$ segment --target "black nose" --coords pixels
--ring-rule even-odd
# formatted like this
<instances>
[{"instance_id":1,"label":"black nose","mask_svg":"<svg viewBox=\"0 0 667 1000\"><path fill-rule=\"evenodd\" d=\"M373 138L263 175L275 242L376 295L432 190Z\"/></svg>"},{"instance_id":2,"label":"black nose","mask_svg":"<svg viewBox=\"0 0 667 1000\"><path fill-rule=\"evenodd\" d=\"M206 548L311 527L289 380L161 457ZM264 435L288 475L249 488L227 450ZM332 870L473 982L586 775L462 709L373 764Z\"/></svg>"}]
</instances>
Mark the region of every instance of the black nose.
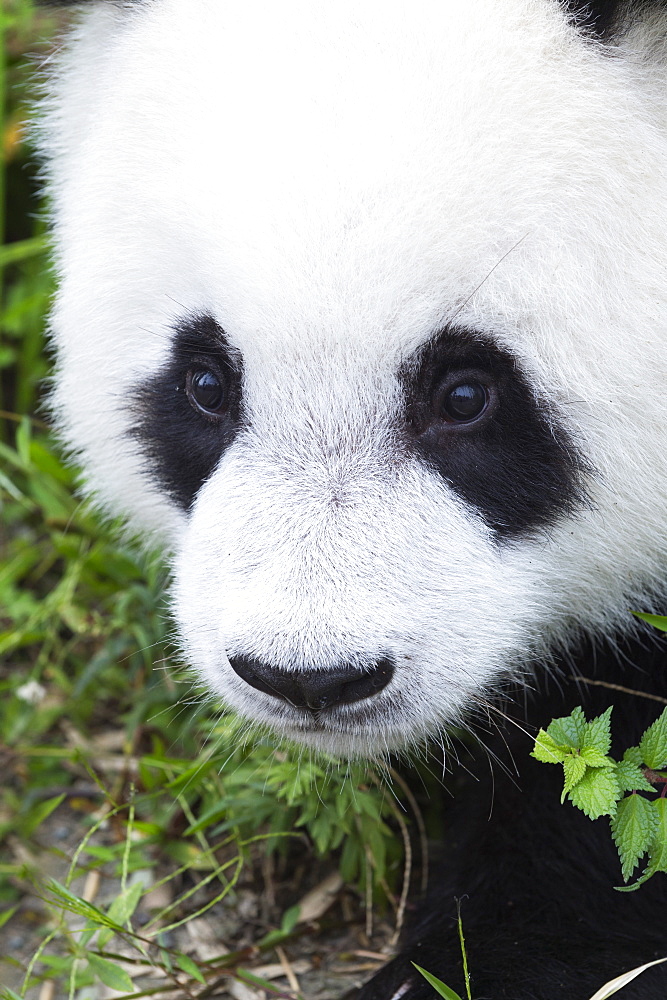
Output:
<instances>
[{"instance_id":1,"label":"black nose","mask_svg":"<svg viewBox=\"0 0 667 1000\"><path fill-rule=\"evenodd\" d=\"M372 696L382 690L391 680L394 670L393 662L385 657L366 667L348 665L333 669L285 671L252 658L240 656L230 658L229 662L236 673L252 687L283 700L296 707L317 711L359 701Z\"/></svg>"}]
</instances>

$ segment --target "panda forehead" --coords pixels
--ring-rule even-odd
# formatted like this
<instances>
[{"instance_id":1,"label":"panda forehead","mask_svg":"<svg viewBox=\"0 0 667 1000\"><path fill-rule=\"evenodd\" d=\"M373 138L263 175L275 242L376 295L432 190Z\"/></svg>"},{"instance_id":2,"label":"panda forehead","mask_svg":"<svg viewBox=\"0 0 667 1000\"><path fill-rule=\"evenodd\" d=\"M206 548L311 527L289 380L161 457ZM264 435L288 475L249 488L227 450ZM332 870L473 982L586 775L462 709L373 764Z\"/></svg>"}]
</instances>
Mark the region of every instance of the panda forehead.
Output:
<instances>
[{"instance_id":1,"label":"panda forehead","mask_svg":"<svg viewBox=\"0 0 667 1000\"><path fill-rule=\"evenodd\" d=\"M553 248L576 240L581 219L605 211L614 182L609 166L626 154L620 108L626 100L611 61L591 52L568 28L559 6L550 2L479 0L473 5L447 5L425 1L409 11L373 2L324 9L307 3L224 5L204 0L165 0L130 11L94 11L116 38L101 60L96 43L90 46L95 82L67 132L86 137L76 155L63 164L71 197L72 231L92 221L109 262L175 299L187 309L212 311L229 331L277 330L284 341L323 330L353 337L390 329L389 341L410 351L453 316L481 284L468 325L485 329L500 324L497 303L541 302L554 270ZM91 247L73 231L69 252L88 258ZM110 31L92 17L89 36ZM514 269L528 254L531 261L517 281ZM586 128L572 129L573 119L586 121Z\"/></svg>"},{"instance_id":2,"label":"panda forehead","mask_svg":"<svg viewBox=\"0 0 667 1000\"><path fill-rule=\"evenodd\" d=\"M220 4L210 0L161 0L129 11L93 10L89 25L92 44L79 53L98 66L83 102L104 94L106 127L116 121L127 131L123 148L140 156L150 142L131 143L134 134L156 140L161 151L184 154L190 147L199 158L200 177L216 178L240 163L239 176L256 164L252 179L266 176L268 166L282 182L295 177L300 162L302 182L317 163L317 185L325 174L362 181L367 166L374 181L381 160L409 163L448 153L455 160L458 149L496 147L494 134L509 140L509 123L526 138L546 115L549 134L557 139L558 124L590 104L589 89L597 84L585 72L593 65L600 97L604 96L608 62L567 28L561 5L553 0L481 0L467 7L424 0L417 5L342 2L325 8L296 0L278 6L264 3ZM579 87L572 87L572 71L580 74Z\"/></svg>"},{"instance_id":3,"label":"panda forehead","mask_svg":"<svg viewBox=\"0 0 667 1000\"><path fill-rule=\"evenodd\" d=\"M466 195L488 216L510 214L521 186L511 174L520 167L530 177L544 160L544 150L530 163L548 114L551 141L558 143L558 108L568 89L549 68L550 48L564 41L547 18L527 18L536 30L527 47L498 14L498 5L480 1L478 14L447 15L432 3L421 4L412 15L394 10L385 21L377 4L365 3L351 17L346 4L335 12L293 3L286 15L263 5L257 10L194 1L201 17L175 0L164 0L136 19L136 30L122 34L109 61L104 125L90 140L110 164L123 152L122 184L162 214L167 200L174 215L186 216L234 242L258 238L269 252L273 240L284 249L287 229L296 243L317 232L346 230L345 253L363 253L364 238L374 245L383 228L390 243L432 215L436 197L444 224L453 228L467 210ZM475 177L463 177L475 159ZM494 11L497 25L486 23Z\"/></svg>"}]
</instances>

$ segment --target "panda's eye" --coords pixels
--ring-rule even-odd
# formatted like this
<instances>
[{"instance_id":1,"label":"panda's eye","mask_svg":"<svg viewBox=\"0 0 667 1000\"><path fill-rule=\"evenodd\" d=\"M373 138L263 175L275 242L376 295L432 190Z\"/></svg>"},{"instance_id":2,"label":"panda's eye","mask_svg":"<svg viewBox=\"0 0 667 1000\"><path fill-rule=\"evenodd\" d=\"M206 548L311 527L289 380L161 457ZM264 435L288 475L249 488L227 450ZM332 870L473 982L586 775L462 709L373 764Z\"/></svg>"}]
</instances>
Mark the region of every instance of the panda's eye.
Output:
<instances>
[{"instance_id":1,"label":"panda's eye","mask_svg":"<svg viewBox=\"0 0 667 1000\"><path fill-rule=\"evenodd\" d=\"M212 370L204 369L198 369L188 372L186 383L186 390L189 399L194 408L207 414L216 415L225 411L228 406L228 395L225 383L220 375Z\"/></svg>"},{"instance_id":2,"label":"panda's eye","mask_svg":"<svg viewBox=\"0 0 667 1000\"><path fill-rule=\"evenodd\" d=\"M468 380L452 385L451 383L442 387L436 395L435 405L436 411L440 417L446 420L458 423L469 423L476 420L484 414L489 404L489 392L486 386L480 382Z\"/></svg>"}]
</instances>

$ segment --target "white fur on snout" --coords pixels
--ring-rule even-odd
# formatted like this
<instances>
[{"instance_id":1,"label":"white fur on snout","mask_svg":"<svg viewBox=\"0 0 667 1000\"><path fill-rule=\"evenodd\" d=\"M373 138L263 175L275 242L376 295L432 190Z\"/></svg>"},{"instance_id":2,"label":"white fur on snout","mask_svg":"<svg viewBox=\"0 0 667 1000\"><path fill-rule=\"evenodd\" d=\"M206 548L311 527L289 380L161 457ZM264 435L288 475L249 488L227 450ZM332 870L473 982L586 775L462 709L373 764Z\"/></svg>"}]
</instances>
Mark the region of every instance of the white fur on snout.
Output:
<instances>
[{"instance_id":1,"label":"white fur on snout","mask_svg":"<svg viewBox=\"0 0 667 1000\"><path fill-rule=\"evenodd\" d=\"M383 448L335 456L330 476L325 462L308 464L309 447L287 455L251 434L237 444L200 493L177 556L175 608L189 657L209 684L245 715L320 747L355 753L403 745L459 716L463 707L478 695L513 654L525 646L531 612L525 568L517 578L506 574L513 553L498 551L482 522L468 514L443 483L413 461L394 462L390 468ZM309 734L313 720L306 713L248 686L230 668L226 656L248 656L282 670L334 669L346 664L371 665L378 657L390 655L396 665L392 682L379 695L320 715L317 728Z\"/></svg>"}]
</instances>

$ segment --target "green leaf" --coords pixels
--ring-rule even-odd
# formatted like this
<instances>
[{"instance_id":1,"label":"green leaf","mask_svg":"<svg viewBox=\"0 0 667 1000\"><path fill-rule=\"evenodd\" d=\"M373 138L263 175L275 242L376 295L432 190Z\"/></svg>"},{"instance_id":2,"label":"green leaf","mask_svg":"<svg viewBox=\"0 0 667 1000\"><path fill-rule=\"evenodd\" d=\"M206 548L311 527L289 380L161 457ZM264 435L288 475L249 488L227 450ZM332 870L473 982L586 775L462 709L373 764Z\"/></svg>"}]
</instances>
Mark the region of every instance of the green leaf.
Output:
<instances>
[{"instance_id":1,"label":"green leaf","mask_svg":"<svg viewBox=\"0 0 667 1000\"><path fill-rule=\"evenodd\" d=\"M238 978L253 985L259 986L264 989L268 989L273 994L276 986L267 980L257 976L246 970L238 968L237 971Z\"/></svg>"},{"instance_id":2,"label":"green leaf","mask_svg":"<svg viewBox=\"0 0 667 1000\"><path fill-rule=\"evenodd\" d=\"M285 934L290 934L297 924L300 916L300 907L298 904L287 909L283 915L281 923L281 932Z\"/></svg>"},{"instance_id":3,"label":"green leaf","mask_svg":"<svg viewBox=\"0 0 667 1000\"><path fill-rule=\"evenodd\" d=\"M65 798L64 793L55 797L48 799L32 809L21 825L21 831L24 836L30 836L51 813L62 803Z\"/></svg>"},{"instance_id":4,"label":"green leaf","mask_svg":"<svg viewBox=\"0 0 667 1000\"><path fill-rule=\"evenodd\" d=\"M545 763L553 763L551 764L563 763L567 755L567 751L557 744L544 730L540 729L535 741L535 745L531 755L539 761Z\"/></svg>"},{"instance_id":5,"label":"green leaf","mask_svg":"<svg viewBox=\"0 0 667 1000\"><path fill-rule=\"evenodd\" d=\"M339 865L340 874L345 882L354 882L358 877L363 865L363 847L354 837L348 836L344 842Z\"/></svg>"},{"instance_id":6,"label":"green leaf","mask_svg":"<svg viewBox=\"0 0 667 1000\"><path fill-rule=\"evenodd\" d=\"M4 268L8 264L21 262L42 254L48 250L48 242L44 236L36 236L27 238L10 243L0 248L0 268Z\"/></svg>"},{"instance_id":7,"label":"green leaf","mask_svg":"<svg viewBox=\"0 0 667 1000\"><path fill-rule=\"evenodd\" d=\"M13 916L17 911L19 907L17 905L5 911L4 913L0 914L0 928L4 926Z\"/></svg>"},{"instance_id":8,"label":"green leaf","mask_svg":"<svg viewBox=\"0 0 667 1000\"><path fill-rule=\"evenodd\" d=\"M585 747L580 751L580 756L587 766L596 768L607 767L616 767L616 762L604 753L597 747Z\"/></svg>"},{"instance_id":9,"label":"green leaf","mask_svg":"<svg viewBox=\"0 0 667 1000\"><path fill-rule=\"evenodd\" d=\"M617 891L626 892L634 892L658 871L667 872L667 800L661 797L652 801L651 806L657 817L657 822L652 843L649 849L649 862L642 876L632 885L620 887L615 887Z\"/></svg>"},{"instance_id":10,"label":"green leaf","mask_svg":"<svg viewBox=\"0 0 667 1000\"><path fill-rule=\"evenodd\" d=\"M23 465L27 468L30 466L30 447L32 431L31 424L27 416L22 418L16 432L16 450Z\"/></svg>"},{"instance_id":11,"label":"green leaf","mask_svg":"<svg viewBox=\"0 0 667 1000\"><path fill-rule=\"evenodd\" d=\"M611 738L610 719L613 707L612 705L601 715L591 721L587 724L583 747L597 750L603 757L609 753L611 745Z\"/></svg>"},{"instance_id":12,"label":"green leaf","mask_svg":"<svg viewBox=\"0 0 667 1000\"><path fill-rule=\"evenodd\" d=\"M122 892L114 900L109 907L107 914L109 920L123 928L130 919L134 912L145 888L141 882L137 882Z\"/></svg>"},{"instance_id":13,"label":"green leaf","mask_svg":"<svg viewBox=\"0 0 667 1000\"><path fill-rule=\"evenodd\" d=\"M104 927L99 929L97 933L96 946L103 951L117 932L112 928Z\"/></svg>"},{"instance_id":14,"label":"green leaf","mask_svg":"<svg viewBox=\"0 0 667 1000\"><path fill-rule=\"evenodd\" d=\"M574 749L580 749L587 733L587 723L582 708L579 706L568 716L553 720L547 729L547 733L557 745L570 747Z\"/></svg>"},{"instance_id":15,"label":"green leaf","mask_svg":"<svg viewBox=\"0 0 667 1000\"><path fill-rule=\"evenodd\" d=\"M110 926L110 922L107 916L95 906L72 893L64 886L55 879L48 879L46 883L49 890L54 896L61 907L69 912L85 918L100 926Z\"/></svg>"},{"instance_id":16,"label":"green leaf","mask_svg":"<svg viewBox=\"0 0 667 1000\"><path fill-rule=\"evenodd\" d=\"M627 882L642 856L647 852L653 840L658 824L658 819L650 801L633 792L618 803L616 815L611 821L612 836L617 847L621 861L623 878Z\"/></svg>"},{"instance_id":17,"label":"green leaf","mask_svg":"<svg viewBox=\"0 0 667 1000\"><path fill-rule=\"evenodd\" d=\"M565 776L565 781L563 791L561 798L562 803L565 799L566 795L576 786L583 777L586 771L587 764L580 756L574 755L568 755L563 763Z\"/></svg>"},{"instance_id":18,"label":"green leaf","mask_svg":"<svg viewBox=\"0 0 667 1000\"><path fill-rule=\"evenodd\" d=\"M101 981L105 985L112 989L122 992L129 993L133 992L134 988L132 981L127 972L116 964L93 953L89 953L87 957L90 968Z\"/></svg>"},{"instance_id":19,"label":"green leaf","mask_svg":"<svg viewBox=\"0 0 667 1000\"><path fill-rule=\"evenodd\" d=\"M588 769L585 775L569 793L570 801L579 808L591 819L596 819L604 815L614 815L616 811L616 801L622 794L613 768L608 768L602 769Z\"/></svg>"},{"instance_id":20,"label":"green leaf","mask_svg":"<svg viewBox=\"0 0 667 1000\"><path fill-rule=\"evenodd\" d=\"M645 732L640 742L640 747L643 761L649 768L656 769L662 768L667 762L667 707L659 717Z\"/></svg>"},{"instance_id":21,"label":"green leaf","mask_svg":"<svg viewBox=\"0 0 667 1000\"><path fill-rule=\"evenodd\" d=\"M4 1000L23 1000L23 998L21 997L11 989L7 987L2 987L2 992L0 993L0 997Z\"/></svg>"},{"instance_id":22,"label":"green leaf","mask_svg":"<svg viewBox=\"0 0 667 1000\"><path fill-rule=\"evenodd\" d=\"M657 615L638 612L633 611L632 614L638 618L646 622L663 631L667 631L667 616Z\"/></svg>"},{"instance_id":23,"label":"green leaf","mask_svg":"<svg viewBox=\"0 0 667 1000\"><path fill-rule=\"evenodd\" d=\"M357 811L365 813L373 819L380 820L381 816L381 805L376 796L362 791L358 791L355 796L354 802Z\"/></svg>"},{"instance_id":24,"label":"green leaf","mask_svg":"<svg viewBox=\"0 0 667 1000\"><path fill-rule=\"evenodd\" d=\"M176 961L180 969L188 975L204 985L206 981L199 968L192 958L181 953L176 953Z\"/></svg>"},{"instance_id":25,"label":"green leaf","mask_svg":"<svg viewBox=\"0 0 667 1000\"><path fill-rule=\"evenodd\" d=\"M654 800L651 804L657 818L653 841L650 848L651 860L649 867L651 874L658 871L667 872L667 799L661 797Z\"/></svg>"},{"instance_id":26,"label":"green leaf","mask_svg":"<svg viewBox=\"0 0 667 1000\"><path fill-rule=\"evenodd\" d=\"M641 765L643 762L641 750L637 745L633 747L629 747L625 752L623 757L623 761L629 761L637 765Z\"/></svg>"},{"instance_id":27,"label":"green leaf","mask_svg":"<svg viewBox=\"0 0 667 1000\"><path fill-rule=\"evenodd\" d=\"M447 1000L461 1000L460 995L446 985L440 980L413 962L412 964L417 970L435 990L437 994Z\"/></svg>"},{"instance_id":28,"label":"green leaf","mask_svg":"<svg viewBox=\"0 0 667 1000\"><path fill-rule=\"evenodd\" d=\"M620 788L624 791L634 791L639 790L653 792L655 791L654 787L648 782L638 764L624 757L622 761L616 765L616 775Z\"/></svg>"}]
</instances>

